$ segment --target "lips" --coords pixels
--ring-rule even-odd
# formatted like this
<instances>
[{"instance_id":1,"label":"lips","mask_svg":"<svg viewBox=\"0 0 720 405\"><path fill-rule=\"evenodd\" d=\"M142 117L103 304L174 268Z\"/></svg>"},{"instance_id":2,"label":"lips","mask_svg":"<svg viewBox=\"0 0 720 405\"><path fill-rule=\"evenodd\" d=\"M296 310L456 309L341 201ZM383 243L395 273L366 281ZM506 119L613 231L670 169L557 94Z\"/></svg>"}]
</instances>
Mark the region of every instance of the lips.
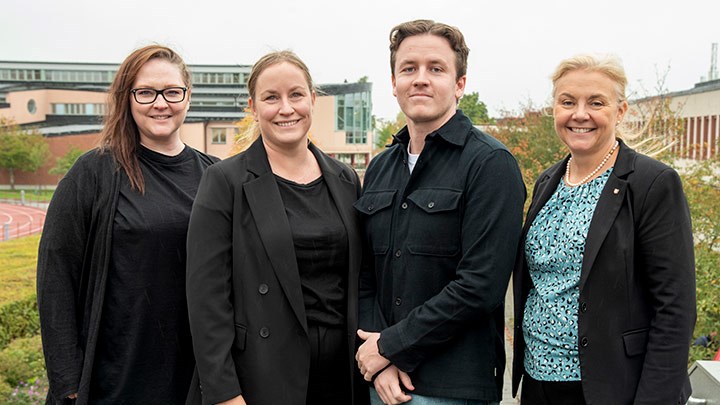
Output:
<instances>
[{"instance_id":1,"label":"lips","mask_svg":"<svg viewBox=\"0 0 720 405\"><path fill-rule=\"evenodd\" d=\"M290 121L276 122L275 125L282 127L290 127L298 123L300 121L299 119L297 120Z\"/></svg>"}]
</instances>

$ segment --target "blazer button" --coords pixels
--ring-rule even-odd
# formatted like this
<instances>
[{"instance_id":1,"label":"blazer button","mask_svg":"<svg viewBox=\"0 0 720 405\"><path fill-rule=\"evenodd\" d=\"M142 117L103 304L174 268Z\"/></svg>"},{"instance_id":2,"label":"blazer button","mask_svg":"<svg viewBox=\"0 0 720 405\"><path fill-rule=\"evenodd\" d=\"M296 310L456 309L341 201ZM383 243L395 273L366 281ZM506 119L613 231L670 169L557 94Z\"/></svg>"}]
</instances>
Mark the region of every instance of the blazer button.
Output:
<instances>
[{"instance_id":1,"label":"blazer button","mask_svg":"<svg viewBox=\"0 0 720 405\"><path fill-rule=\"evenodd\" d=\"M266 327L262 327L259 332L259 333L262 338L266 338L269 337L270 333L268 328Z\"/></svg>"},{"instance_id":2,"label":"blazer button","mask_svg":"<svg viewBox=\"0 0 720 405\"><path fill-rule=\"evenodd\" d=\"M407 209L408 208L408 204L405 202L404 201L401 205L402 210L403 209Z\"/></svg>"},{"instance_id":3,"label":"blazer button","mask_svg":"<svg viewBox=\"0 0 720 405\"><path fill-rule=\"evenodd\" d=\"M397 250L395 253L395 257L399 258L400 256L401 258L402 252L401 250Z\"/></svg>"},{"instance_id":4,"label":"blazer button","mask_svg":"<svg viewBox=\"0 0 720 405\"><path fill-rule=\"evenodd\" d=\"M435 203L431 201L432 202L429 202L427 206L429 207L427 208L433 208L435 205Z\"/></svg>"},{"instance_id":5,"label":"blazer button","mask_svg":"<svg viewBox=\"0 0 720 405\"><path fill-rule=\"evenodd\" d=\"M370 204L367 209L369 210L367 211L372 211L374 209L374 205L372 204Z\"/></svg>"},{"instance_id":6,"label":"blazer button","mask_svg":"<svg viewBox=\"0 0 720 405\"><path fill-rule=\"evenodd\" d=\"M580 345L583 347L587 347L588 345L588 338L586 337L582 337L580 341Z\"/></svg>"},{"instance_id":7,"label":"blazer button","mask_svg":"<svg viewBox=\"0 0 720 405\"><path fill-rule=\"evenodd\" d=\"M258 290L261 295L264 295L268 293L269 289L267 285L267 284L262 283L264 284L260 284Z\"/></svg>"},{"instance_id":8,"label":"blazer button","mask_svg":"<svg viewBox=\"0 0 720 405\"><path fill-rule=\"evenodd\" d=\"M402 299L399 297L397 297L395 301L395 305L398 306L400 306L402 303Z\"/></svg>"},{"instance_id":9,"label":"blazer button","mask_svg":"<svg viewBox=\"0 0 720 405\"><path fill-rule=\"evenodd\" d=\"M582 302L580 305L581 312L585 313L586 312L588 307L586 302Z\"/></svg>"}]
</instances>

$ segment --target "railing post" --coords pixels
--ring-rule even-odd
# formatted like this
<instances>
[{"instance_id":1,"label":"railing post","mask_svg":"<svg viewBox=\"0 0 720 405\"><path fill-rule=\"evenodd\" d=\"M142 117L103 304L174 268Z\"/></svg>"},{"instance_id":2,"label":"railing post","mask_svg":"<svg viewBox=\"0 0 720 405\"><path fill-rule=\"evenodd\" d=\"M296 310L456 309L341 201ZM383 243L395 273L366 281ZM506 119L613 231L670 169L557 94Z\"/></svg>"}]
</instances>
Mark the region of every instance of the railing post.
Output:
<instances>
[{"instance_id":1,"label":"railing post","mask_svg":"<svg viewBox=\"0 0 720 405\"><path fill-rule=\"evenodd\" d=\"M3 233L4 237L3 240L5 241L9 240L9 224L3 224Z\"/></svg>"}]
</instances>

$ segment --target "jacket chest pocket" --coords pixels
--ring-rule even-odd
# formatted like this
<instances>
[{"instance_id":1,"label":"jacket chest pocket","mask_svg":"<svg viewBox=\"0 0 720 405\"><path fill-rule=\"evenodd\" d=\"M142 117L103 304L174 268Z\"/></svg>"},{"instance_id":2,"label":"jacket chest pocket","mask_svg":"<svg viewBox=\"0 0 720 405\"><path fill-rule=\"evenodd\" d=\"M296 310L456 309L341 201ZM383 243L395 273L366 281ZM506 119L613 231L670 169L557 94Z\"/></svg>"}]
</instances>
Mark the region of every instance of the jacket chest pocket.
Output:
<instances>
[{"instance_id":1,"label":"jacket chest pocket","mask_svg":"<svg viewBox=\"0 0 720 405\"><path fill-rule=\"evenodd\" d=\"M418 189L408 195L408 199L414 206L410 216L408 239L408 249L412 254L438 256L453 256L459 253L461 249L461 242L460 238L462 222L461 201L463 192L449 189Z\"/></svg>"},{"instance_id":2,"label":"jacket chest pocket","mask_svg":"<svg viewBox=\"0 0 720 405\"><path fill-rule=\"evenodd\" d=\"M355 209L363 214L363 221L365 225L365 230L374 254L381 255L386 253L389 248L394 198L396 191L392 190L390 191L370 191L363 194L354 204Z\"/></svg>"}]
</instances>

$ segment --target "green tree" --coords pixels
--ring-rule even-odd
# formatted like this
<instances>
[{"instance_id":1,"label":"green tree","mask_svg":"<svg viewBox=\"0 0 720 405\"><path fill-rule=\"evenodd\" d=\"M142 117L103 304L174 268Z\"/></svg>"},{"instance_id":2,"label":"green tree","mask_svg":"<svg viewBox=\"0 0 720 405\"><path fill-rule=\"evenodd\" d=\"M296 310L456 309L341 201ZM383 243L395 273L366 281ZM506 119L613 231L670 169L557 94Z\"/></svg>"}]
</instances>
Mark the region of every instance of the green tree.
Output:
<instances>
[{"instance_id":1,"label":"green tree","mask_svg":"<svg viewBox=\"0 0 720 405\"><path fill-rule=\"evenodd\" d=\"M479 100L479 95L476 91L465 95L460 100L458 106L469 119L476 125L492 123L492 119L488 116L488 112L486 104Z\"/></svg>"},{"instance_id":2,"label":"green tree","mask_svg":"<svg viewBox=\"0 0 720 405\"><path fill-rule=\"evenodd\" d=\"M540 173L564 157L567 153L565 146L559 139L555 132L553 119L546 109L538 109L530 105L523 107L519 115L512 115L508 113L506 117L496 120L496 125L488 131L507 146L518 162L527 188L531 190Z\"/></svg>"},{"instance_id":3,"label":"green tree","mask_svg":"<svg viewBox=\"0 0 720 405\"><path fill-rule=\"evenodd\" d=\"M383 119L378 120L380 127L377 129L375 141L375 145L376 149L382 149L388 144L392 142L392 136L395 134L406 125L406 117L401 111L397 115L395 120L391 121L381 120Z\"/></svg>"},{"instance_id":4,"label":"green tree","mask_svg":"<svg viewBox=\"0 0 720 405\"><path fill-rule=\"evenodd\" d=\"M33 172L40 168L49 157L49 147L44 137L36 131L31 131L23 129L13 121L4 118L0 118L0 169L4 169L8 171L10 181L11 189L15 189L15 172L20 171Z\"/></svg>"},{"instance_id":5,"label":"green tree","mask_svg":"<svg viewBox=\"0 0 720 405\"><path fill-rule=\"evenodd\" d=\"M49 172L50 174L59 175L65 175L70 169L77 160L84 152L80 149L72 145L66 154L57 159L55 166L50 169Z\"/></svg>"}]
</instances>

